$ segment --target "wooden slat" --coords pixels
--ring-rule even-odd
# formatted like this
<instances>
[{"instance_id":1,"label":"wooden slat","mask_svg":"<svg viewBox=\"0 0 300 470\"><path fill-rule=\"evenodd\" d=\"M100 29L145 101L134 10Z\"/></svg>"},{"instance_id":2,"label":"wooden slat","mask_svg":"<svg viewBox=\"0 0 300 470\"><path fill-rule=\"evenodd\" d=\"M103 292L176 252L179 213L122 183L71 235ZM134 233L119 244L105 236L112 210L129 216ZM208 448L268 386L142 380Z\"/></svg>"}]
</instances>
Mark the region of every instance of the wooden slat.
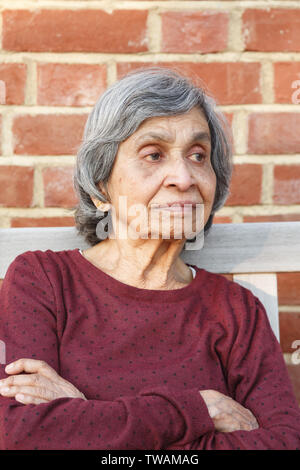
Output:
<instances>
[{"instance_id":1,"label":"wooden slat","mask_svg":"<svg viewBox=\"0 0 300 470\"><path fill-rule=\"evenodd\" d=\"M186 251L181 255L185 262L196 265L213 272L220 273L244 273L275 272L285 272L300 271L300 222L275 222L273 223L253 223L231 224L219 224L215 225L205 239L203 249L199 251Z\"/></svg>"},{"instance_id":2,"label":"wooden slat","mask_svg":"<svg viewBox=\"0 0 300 470\"><path fill-rule=\"evenodd\" d=\"M279 341L280 338L279 333L279 322L278 307L277 284L277 279L276 274L271 273L269 274L236 274L233 276L233 280L249 290L261 301L264 306L269 319L270 325L273 330L275 335Z\"/></svg>"},{"instance_id":3,"label":"wooden slat","mask_svg":"<svg viewBox=\"0 0 300 470\"><path fill-rule=\"evenodd\" d=\"M71 250L77 248L85 249L89 247L75 229L74 227L39 227L37 228L18 228L0 229L0 278L4 278L7 269L16 256L27 251L31 251L40 250L45 251L49 249L53 251Z\"/></svg>"},{"instance_id":4,"label":"wooden slat","mask_svg":"<svg viewBox=\"0 0 300 470\"><path fill-rule=\"evenodd\" d=\"M192 250L184 251L181 256L185 262L199 266L212 272L221 273L244 273L300 271L300 222L278 222L272 223L215 224L204 240L204 247L200 250ZM75 227L51 227L49 228L18 228L0 229L0 278L4 277L7 268L17 255L26 251L43 250L50 249L54 251L68 250L76 248L86 249L90 246L77 234Z\"/></svg>"}]
</instances>

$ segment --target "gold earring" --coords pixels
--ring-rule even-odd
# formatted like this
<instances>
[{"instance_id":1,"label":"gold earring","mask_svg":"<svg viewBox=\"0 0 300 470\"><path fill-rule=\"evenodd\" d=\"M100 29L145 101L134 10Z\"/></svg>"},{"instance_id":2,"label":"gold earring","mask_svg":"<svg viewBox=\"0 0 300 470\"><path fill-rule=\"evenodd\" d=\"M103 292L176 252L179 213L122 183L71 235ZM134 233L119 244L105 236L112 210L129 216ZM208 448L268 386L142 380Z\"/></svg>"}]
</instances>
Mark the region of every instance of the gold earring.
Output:
<instances>
[{"instance_id":1,"label":"gold earring","mask_svg":"<svg viewBox=\"0 0 300 470\"><path fill-rule=\"evenodd\" d=\"M99 201L96 203L96 207L102 211L102 212L106 212L109 211L110 205L110 204L102 202L103 201Z\"/></svg>"}]
</instances>

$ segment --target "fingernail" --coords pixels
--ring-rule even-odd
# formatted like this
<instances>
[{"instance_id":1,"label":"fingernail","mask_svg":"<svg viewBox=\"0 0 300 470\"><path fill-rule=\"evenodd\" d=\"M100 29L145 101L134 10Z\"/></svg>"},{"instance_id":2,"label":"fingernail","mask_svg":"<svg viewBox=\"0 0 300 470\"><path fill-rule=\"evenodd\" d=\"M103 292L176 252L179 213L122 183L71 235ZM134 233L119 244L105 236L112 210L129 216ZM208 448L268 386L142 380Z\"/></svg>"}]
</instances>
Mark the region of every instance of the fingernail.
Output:
<instances>
[{"instance_id":1,"label":"fingernail","mask_svg":"<svg viewBox=\"0 0 300 470\"><path fill-rule=\"evenodd\" d=\"M10 364L5 367L5 371L8 371L13 369L14 365L14 363L12 363Z\"/></svg>"}]
</instances>

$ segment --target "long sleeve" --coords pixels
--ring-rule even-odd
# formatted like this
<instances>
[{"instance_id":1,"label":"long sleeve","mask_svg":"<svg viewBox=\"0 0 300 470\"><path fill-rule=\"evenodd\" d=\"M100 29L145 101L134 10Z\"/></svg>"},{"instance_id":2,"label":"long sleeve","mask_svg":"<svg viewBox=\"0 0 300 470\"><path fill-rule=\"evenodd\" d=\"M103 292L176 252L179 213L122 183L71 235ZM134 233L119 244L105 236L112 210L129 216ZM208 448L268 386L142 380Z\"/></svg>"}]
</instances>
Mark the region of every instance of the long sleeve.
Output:
<instances>
[{"instance_id":1,"label":"long sleeve","mask_svg":"<svg viewBox=\"0 0 300 470\"><path fill-rule=\"evenodd\" d=\"M38 405L23 405L11 398L0 397L0 446L2 450L11 449L162 449L175 442L182 445L215 428L197 388L175 391L165 386L143 388L134 396L123 396L111 401L106 400L62 398ZM11 263L4 279L0 295L0 337L6 347L6 364L23 357L44 360L60 374L59 339L63 334L64 321L57 316L55 296L47 273L38 261L31 265L26 256L20 255ZM4 363L1 367L1 378L6 377Z\"/></svg>"},{"instance_id":2,"label":"long sleeve","mask_svg":"<svg viewBox=\"0 0 300 470\"><path fill-rule=\"evenodd\" d=\"M300 449L300 410L295 398L279 344L271 328L264 308L260 301L247 290L236 288L240 290L239 295L235 295L233 306L235 313L235 327L232 327L233 335L227 335L225 340L217 346L218 353L223 359L227 374L227 382L231 397L248 409L252 411L258 422L259 428L252 431L238 431L227 433L223 433L215 431L210 432L184 447L186 449L206 449L277 450L283 449L288 450ZM225 350L231 351L226 357Z\"/></svg>"}]
</instances>

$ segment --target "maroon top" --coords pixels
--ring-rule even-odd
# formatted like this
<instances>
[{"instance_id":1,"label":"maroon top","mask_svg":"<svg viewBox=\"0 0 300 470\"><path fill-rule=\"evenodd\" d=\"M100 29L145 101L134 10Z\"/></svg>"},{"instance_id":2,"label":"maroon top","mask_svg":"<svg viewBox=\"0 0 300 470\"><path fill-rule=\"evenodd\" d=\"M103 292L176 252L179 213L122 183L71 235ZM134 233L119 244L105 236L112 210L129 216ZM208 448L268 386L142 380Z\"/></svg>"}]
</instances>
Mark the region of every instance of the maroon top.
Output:
<instances>
[{"instance_id":1,"label":"maroon top","mask_svg":"<svg viewBox=\"0 0 300 470\"><path fill-rule=\"evenodd\" d=\"M16 257L9 267L2 285L0 297L0 338L6 344L6 364L21 357L42 359L85 394L87 401L77 398L62 398L38 405L23 405L12 398L0 397L0 449L283 449L300 449L300 411L293 393L280 347L271 329L263 306L250 291L224 277L196 267L196 276L190 284L180 289L168 290L139 289L121 282L104 273L86 259L76 250L57 251L28 251ZM259 429L251 431L217 432L199 390L214 389L231 397L253 412L259 424ZM0 378L7 377L2 364Z\"/></svg>"}]
</instances>

